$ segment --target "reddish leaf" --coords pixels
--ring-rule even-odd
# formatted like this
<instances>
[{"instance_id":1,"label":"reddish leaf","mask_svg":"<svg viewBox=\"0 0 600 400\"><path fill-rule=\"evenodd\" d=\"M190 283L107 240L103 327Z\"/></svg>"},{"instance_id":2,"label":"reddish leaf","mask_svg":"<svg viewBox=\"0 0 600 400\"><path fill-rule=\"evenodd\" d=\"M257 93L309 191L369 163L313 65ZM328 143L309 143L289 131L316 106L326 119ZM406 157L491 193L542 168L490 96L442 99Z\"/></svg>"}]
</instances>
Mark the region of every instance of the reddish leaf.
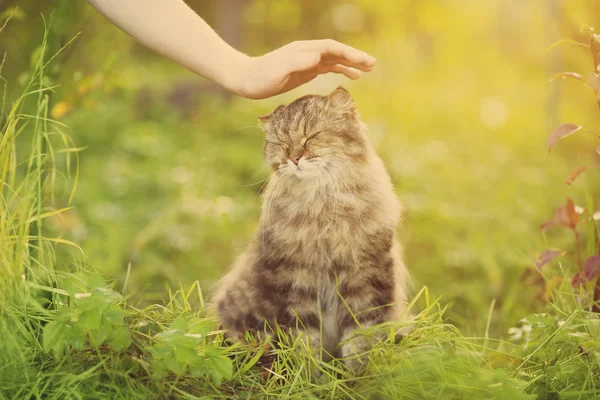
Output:
<instances>
[{"instance_id":1,"label":"reddish leaf","mask_svg":"<svg viewBox=\"0 0 600 400\"><path fill-rule=\"evenodd\" d=\"M542 223L539 228L542 230L545 230L554 225L555 225L555 221L554 218L549 220L548 220Z\"/></svg>"},{"instance_id":2,"label":"reddish leaf","mask_svg":"<svg viewBox=\"0 0 600 400\"><path fill-rule=\"evenodd\" d=\"M579 216L576 211L574 203L572 199L568 198L566 204L562 206L557 208L555 218L555 222L570 229L574 229L579 221Z\"/></svg>"},{"instance_id":3,"label":"reddish leaf","mask_svg":"<svg viewBox=\"0 0 600 400\"><path fill-rule=\"evenodd\" d=\"M572 284L574 287L578 287L580 285L584 284L589 281L588 280L582 272L579 272L573 276L572 280Z\"/></svg>"},{"instance_id":4,"label":"reddish leaf","mask_svg":"<svg viewBox=\"0 0 600 400\"><path fill-rule=\"evenodd\" d=\"M600 254L591 256L587 259L585 263L584 270L585 277L589 280L596 278L600 275Z\"/></svg>"},{"instance_id":5,"label":"reddish leaf","mask_svg":"<svg viewBox=\"0 0 600 400\"><path fill-rule=\"evenodd\" d=\"M566 185L571 185L576 178L584 171L591 167L588 166L580 166L569 173L569 174L565 180Z\"/></svg>"},{"instance_id":6,"label":"reddish leaf","mask_svg":"<svg viewBox=\"0 0 600 400\"><path fill-rule=\"evenodd\" d=\"M536 267L540 269L541 269L541 267L547 264L553 260L555 258L563 255L567 252L565 252L559 249L548 249L544 251L538 256L538 257L536 261Z\"/></svg>"},{"instance_id":7,"label":"reddish leaf","mask_svg":"<svg viewBox=\"0 0 600 400\"><path fill-rule=\"evenodd\" d=\"M552 132L548 140L548 150L550 151L553 145L559 140L576 132L582 128L582 126L579 126L572 123L564 123L555 128Z\"/></svg>"},{"instance_id":8,"label":"reddish leaf","mask_svg":"<svg viewBox=\"0 0 600 400\"><path fill-rule=\"evenodd\" d=\"M554 225L558 224L571 229L575 229L576 226L579 221L579 216L576 210L576 207L572 199L567 198L567 203L557 208L554 218L545 222L540 225L540 229L544 230Z\"/></svg>"}]
</instances>

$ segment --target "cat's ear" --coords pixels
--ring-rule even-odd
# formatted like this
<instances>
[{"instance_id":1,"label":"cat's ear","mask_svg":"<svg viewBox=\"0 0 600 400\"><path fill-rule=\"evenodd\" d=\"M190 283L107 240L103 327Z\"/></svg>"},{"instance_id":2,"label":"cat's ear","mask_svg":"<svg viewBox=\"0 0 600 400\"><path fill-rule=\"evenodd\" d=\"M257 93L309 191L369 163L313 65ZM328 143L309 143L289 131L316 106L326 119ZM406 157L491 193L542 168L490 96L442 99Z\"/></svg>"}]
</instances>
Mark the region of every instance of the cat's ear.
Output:
<instances>
[{"instance_id":1,"label":"cat's ear","mask_svg":"<svg viewBox=\"0 0 600 400\"><path fill-rule=\"evenodd\" d=\"M283 107L283 105L282 105L278 107L277 107L274 111L268 114L258 117L259 123L260 126L265 133L267 132L270 127L272 121L275 114L279 112Z\"/></svg>"},{"instance_id":2,"label":"cat's ear","mask_svg":"<svg viewBox=\"0 0 600 400\"><path fill-rule=\"evenodd\" d=\"M350 94L347 90L340 86L327 96L328 104L331 109L335 110L344 114L349 114L354 115L357 113L357 109L353 99Z\"/></svg>"}]
</instances>

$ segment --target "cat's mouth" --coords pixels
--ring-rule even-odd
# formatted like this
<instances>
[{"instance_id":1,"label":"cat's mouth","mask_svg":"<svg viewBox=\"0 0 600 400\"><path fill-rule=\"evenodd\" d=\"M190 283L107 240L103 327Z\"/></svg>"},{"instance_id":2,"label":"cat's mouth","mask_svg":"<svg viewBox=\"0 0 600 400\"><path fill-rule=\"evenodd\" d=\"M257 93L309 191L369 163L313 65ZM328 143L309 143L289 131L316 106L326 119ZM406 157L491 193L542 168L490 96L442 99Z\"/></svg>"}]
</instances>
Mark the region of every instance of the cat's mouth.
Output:
<instances>
[{"instance_id":1,"label":"cat's mouth","mask_svg":"<svg viewBox=\"0 0 600 400\"><path fill-rule=\"evenodd\" d=\"M289 159L284 163L280 164L279 168L279 172L282 174L295 176L300 177L306 177L309 175L316 174L317 164L314 160L316 160L316 157L305 158L304 156L294 161Z\"/></svg>"}]
</instances>

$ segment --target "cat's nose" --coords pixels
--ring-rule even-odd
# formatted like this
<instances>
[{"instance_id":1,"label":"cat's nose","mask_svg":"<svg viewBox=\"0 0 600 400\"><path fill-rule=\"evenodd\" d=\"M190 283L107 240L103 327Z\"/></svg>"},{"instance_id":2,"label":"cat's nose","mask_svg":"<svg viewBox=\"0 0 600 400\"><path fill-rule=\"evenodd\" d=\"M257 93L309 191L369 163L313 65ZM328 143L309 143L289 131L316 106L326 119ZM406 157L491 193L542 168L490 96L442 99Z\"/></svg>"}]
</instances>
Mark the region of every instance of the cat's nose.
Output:
<instances>
[{"instance_id":1,"label":"cat's nose","mask_svg":"<svg viewBox=\"0 0 600 400\"><path fill-rule=\"evenodd\" d=\"M298 165L299 161L300 161L301 157L294 157L293 156L292 161L295 165Z\"/></svg>"}]
</instances>

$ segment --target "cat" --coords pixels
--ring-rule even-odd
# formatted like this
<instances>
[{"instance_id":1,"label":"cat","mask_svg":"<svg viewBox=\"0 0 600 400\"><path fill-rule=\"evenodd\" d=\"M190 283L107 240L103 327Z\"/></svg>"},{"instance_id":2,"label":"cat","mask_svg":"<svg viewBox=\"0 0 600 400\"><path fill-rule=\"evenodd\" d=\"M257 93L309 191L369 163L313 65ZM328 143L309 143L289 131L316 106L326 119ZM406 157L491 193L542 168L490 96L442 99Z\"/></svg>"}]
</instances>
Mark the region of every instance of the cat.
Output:
<instances>
[{"instance_id":1,"label":"cat","mask_svg":"<svg viewBox=\"0 0 600 400\"><path fill-rule=\"evenodd\" d=\"M396 237L396 229L401 216L401 208L384 165L369 142L366 125L362 122L354 101L346 90L340 87L327 96L313 95L304 96L258 119L265 134L264 157L274 172L267 186L258 229L248 248L218 285L213 302L221 323L230 338L241 339L247 331L260 333L277 325L284 329L307 332L309 338L323 349L326 355L347 358L369 345L352 336L356 329L406 317L408 273L401 258L401 249Z\"/></svg>"}]
</instances>

